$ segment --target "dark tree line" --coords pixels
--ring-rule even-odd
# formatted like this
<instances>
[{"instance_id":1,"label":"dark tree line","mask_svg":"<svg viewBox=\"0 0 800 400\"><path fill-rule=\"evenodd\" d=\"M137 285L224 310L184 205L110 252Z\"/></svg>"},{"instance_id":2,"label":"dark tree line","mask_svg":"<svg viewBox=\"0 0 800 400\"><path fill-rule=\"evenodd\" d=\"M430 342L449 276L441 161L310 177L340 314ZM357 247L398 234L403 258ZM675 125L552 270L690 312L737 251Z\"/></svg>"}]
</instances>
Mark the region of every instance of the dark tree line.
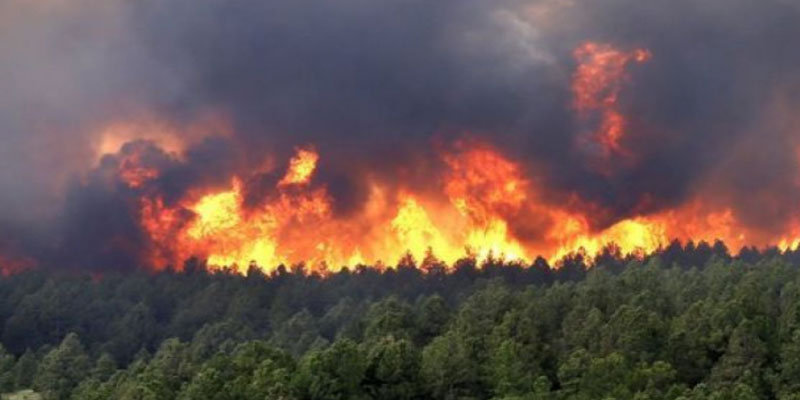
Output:
<instances>
[{"instance_id":1,"label":"dark tree line","mask_svg":"<svg viewBox=\"0 0 800 400\"><path fill-rule=\"evenodd\" d=\"M566 257L553 269L541 258L528 266L491 259L479 265L468 257L448 267L429 256L418 264L409 256L385 271L365 267L319 276L298 266L265 274L254 268L245 276L226 272L208 273L197 260L190 260L182 272L107 274L100 277L35 269L0 279L0 392L32 388L49 399L207 399L230 400L269 399L731 399L800 399L800 341L800 252L748 249L731 258L723 243L673 244L654 255L642 258L622 255L611 246L589 266L580 252Z\"/></svg>"}]
</instances>

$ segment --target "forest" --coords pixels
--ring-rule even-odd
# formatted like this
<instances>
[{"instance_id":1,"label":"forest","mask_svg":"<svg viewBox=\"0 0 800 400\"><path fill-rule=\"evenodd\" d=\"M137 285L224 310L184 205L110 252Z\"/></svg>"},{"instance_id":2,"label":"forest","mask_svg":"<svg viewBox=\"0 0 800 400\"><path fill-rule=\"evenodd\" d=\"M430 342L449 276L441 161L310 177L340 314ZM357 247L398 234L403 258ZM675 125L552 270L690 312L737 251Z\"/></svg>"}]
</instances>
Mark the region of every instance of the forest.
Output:
<instances>
[{"instance_id":1,"label":"forest","mask_svg":"<svg viewBox=\"0 0 800 400\"><path fill-rule=\"evenodd\" d=\"M429 254L421 261L407 255L391 268L358 267L320 275L299 265L266 273L253 266L246 275L223 271L209 272L199 260L188 260L181 271L90 274L52 269L34 269L0 278L0 393L32 389L44 399L118 399L122 400L193 399L228 400L273 399L622 399L651 400L800 399L800 252L746 248L732 256L723 243L673 243L650 256L624 256L612 245L590 262L580 253L572 254L551 266L541 257L530 265L493 258L479 263L469 256L448 267Z\"/></svg>"}]
</instances>

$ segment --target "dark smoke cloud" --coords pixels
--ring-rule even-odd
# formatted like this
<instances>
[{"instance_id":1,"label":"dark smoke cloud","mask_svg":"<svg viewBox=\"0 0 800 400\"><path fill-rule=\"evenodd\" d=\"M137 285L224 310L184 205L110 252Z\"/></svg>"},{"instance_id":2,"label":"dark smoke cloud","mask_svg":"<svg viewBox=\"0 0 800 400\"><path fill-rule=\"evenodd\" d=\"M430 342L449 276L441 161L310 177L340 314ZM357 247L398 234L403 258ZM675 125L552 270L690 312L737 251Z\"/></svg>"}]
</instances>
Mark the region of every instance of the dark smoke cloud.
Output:
<instances>
[{"instance_id":1,"label":"dark smoke cloud","mask_svg":"<svg viewBox=\"0 0 800 400\"><path fill-rule=\"evenodd\" d=\"M205 190L223 187L227 184L232 173L241 169L237 166L241 158L226 139L210 138L197 144L179 159L149 141L135 141L125 144L117 154L105 156L84 181L71 183L63 213L55 224L58 228L57 240L40 250L50 258L49 263L98 270L105 268L132 269L145 263L143 250L160 245L152 242L140 223L140 200L144 195L158 193L168 208L188 194L190 190ZM120 171L126 168L126 159L137 157L136 167L160 172L159 175L140 184L132 185ZM192 216L188 210L178 217L187 222Z\"/></svg>"},{"instance_id":2,"label":"dark smoke cloud","mask_svg":"<svg viewBox=\"0 0 800 400\"><path fill-rule=\"evenodd\" d=\"M429 173L438 162L432 140L448 141L466 132L490 142L525 165L548 189L544 195L551 202L575 192L599 208L595 223L599 228L620 218L676 205L697 194L734 206L740 218L769 230L798 210L797 159L800 125L790 114L800 108L796 92L800 78L800 54L795 43L800 36L800 6L789 0L638 1L634 0L390 0L154 1L90 0L33 2L13 0L0 3L0 206L0 237L19 237L19 220L33 232L52 232L49 225L61 226L60 234L31 234L59 253L81 252L71 264L137 264L126 249L147 246L130 213L131 194L96 177L109 165L92 166L94 131L106 121L131 119L143 108L173 121L189 121L208 109L221 110L232 118L233 135L193 145L181 161L159 154L165 172L153 185L173 202L193 187L222 185L232 173L272 153L288 159L293 147L313 143L323 156L318 180L330 185L338 213L349 213L364 202L363 171L423 188L436 184ZM622 109L632 120L625 144L636 156L633 162L614 160L613 174L601 173L594 158L574 144L580 130L571 106L572 49L586 40L610 43L622 49L648 48L654 57L634 70L621 95ZM275 171L248 182L248 200L256 204L280 176ZM122 235L120 250L96 250L108 235Z\"/></svg>"},{"instance_id":3,"label":"dark smoke cloud","mask_svg":"<svg viewBox=\"0 0 800 400\"><path fill-rule=\"evenodd\" d=\"M719 190L737 190L740 181L753 187L736 195L740 214L759 212L739 201L760 188L778 186L796 193L796 158L792 155L797 144L798 131L777 130L771 120L777 117L772 111L776 95L800 77L796 66L800 60L800 53L788 38L800 37L800 12L790 2L776 1L759 2L742 0L700 2L696 1L650 2L643 4L615 0L594 2L588 9L566 11L567 17L576 23L561 25L562 35L573 38L592 37L598 40L649 48L654 58L646 65L634 71L634 83L625 95L629 113L642 123L632 135L635 151L643 161L619 177L609 180L614 195L649 193L667 205L680 201L699 182L704 183L710 170L727 161L730 174L718 174L717 178L725 182ZM621 213L632 205L625 200L615 205ZM743 142L749 143L749 154L738 154ZM757 220L751 223L773 223L775 219ZM774 195L780 195L779 191L769 190ZM576 33L570 30L579 25Z\"/></svg>"}]
</instances>

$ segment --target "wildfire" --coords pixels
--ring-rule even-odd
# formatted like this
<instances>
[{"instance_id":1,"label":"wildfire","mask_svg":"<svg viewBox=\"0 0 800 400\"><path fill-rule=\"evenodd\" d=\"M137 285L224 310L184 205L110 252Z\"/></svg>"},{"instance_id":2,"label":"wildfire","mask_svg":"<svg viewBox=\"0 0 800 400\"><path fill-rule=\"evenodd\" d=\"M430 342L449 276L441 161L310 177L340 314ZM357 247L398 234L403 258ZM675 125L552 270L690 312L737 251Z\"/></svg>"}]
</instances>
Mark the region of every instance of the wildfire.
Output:
<instances>
[{"instance_id":1,"label":"wildfire","mask_svg":"<svg viewBox=\"0 0 800 400\"><path fill-rule=\"evenodd\" d=\"M504 210L519 208L525 198L524 183L517 166L487 148L468 151L457 158L445 157L452 170L444 182L451 204L441 204L423 199L404 191L389 200L380 183L374 183L367 206L357 215L342 219L333 215L330 196L325 186L309 185L320 155L312 150L300 149L290 161L286 174L274 187L275 194L253 209L244 209L242 180L234 177L230 190L206 194L198 199L173 208L165 207L159 199L144 199L141 213L144 229L154 241L167 246L157 246L149 259L162 263L168 258L174 264L193 255L205 257L212 266L235 266L240 269L254 263L265 268L304 262L312 268L335 268L356 263L398 259L408 252L420 260L430 251L445 262L452 262L469 253L479 257L502 256L510 258L526 258L526 251L511 236L501 214Z\"/></svg>"},{"instance_id":2,"label":"wildfire","mask_svg":"<svg viewBox=\"0 0 800 400\"><path fill-rule=\"evenodd\" d=\"M559 228L554 229L554 237L561 245L551 257L551 259L559 259L577 249L584 249L589 256L600 253L609 242L617 245L623 254L643 254L650 253L669 244L674 239L713 242L717 240L723 240L729 245L739 248L746 244L744 233L747 229L738 225L730 209L717 212L702 209L702 202L696 201L679 208L659 213L622 220L599 232L592 232L588 223L582 216L566 216L560 219Z\"/></svg>"},{"instance_id":3,"label":"wildfire","mask_svg":"<svg viewBox=\"0 0 800 400\"><path fill-rule=\"evenodd\" d=\"M319 156L315 151L307 149L299 149L294 157L290 161L289 168L284 178L279 183L279 185L293 185L307 184L310 180L316 168L316 166Z\"/></svg>"},{"instance_id":4,"label":"wildfire","mask_svg":"<svg viewBox=\"0 0 800 400\"><path fill-rule=\"evenodd\" d=\"M314 190L306 192L282 191L285 180L278 184L279 193L276 198L255 210L245 210L242 203L243 193L241 181L234 177L230 190L206 195L186 207L195 217L173 237L174 243L173 249L175 256L179 259L194 255L206 256L210 265L244 268L253 263L263 266L275 266L292 262L306 261L313 264L328 261L324 256L324 242L309 242L315 240L311 235L307 241L298 236L292 248L278 248L281 238L294 235L292 230L305 228L315 222L327 220L330 212L326 190ZM148 224L150 234L158 234L164 230L158 224ZM291 168L287 177L295 173ZM298 258L292 257L296 253Z\"/></svg>"},{"instance_id":5,"label":"wildfire","mask_svg":"<svg viewBox=\"0 0 800 400\"><path fill-rule=\"evenodd\" d=\"M139 188L145 185L147 182L157 178L160 174L158 169L148 166L141 160L141 153L137 152L131 152L126 154L121 154L121 160L118 171L118 175L126 185L132 188Z\"/></svg>"},{"instance_id":6,"label":"wildfire","mask_svg":"<svg viewBox=\"0 0 800 400\"><path fill-rule=\"evenodd\" d=\"M351 215L338 216L333 212L332 199L325 184L311 184L320 154L310 149L298 149L283 178L273 187L273 193L254 207L244 206L244 176L233 178L229 189L186 199L182 204L168 208L158 197L144 196L140 213L143 227L154 243L149 258L154 265L177 264L193 255L205 258L211 267L230 267L242 272L252 264L268 270L280 265L292 265L303 262L309 269L335 270L343 266L364 263L372 264L397 261L409 253L419 261L431 254L448 265L467 255L482 260L492 257L528 261L540 254L554 262L581 248L590 258L612 242L624 253L644 254L666 246L672 239L713 241L721 238L734 247L748 244L747 229L738 223L731 209L713 210L701 201L690 202L681 207L658 213L631 217L599 230L593 228L588 217L567 204L546 204L539 194L543 189L527 176L521 166L486 144L469 141L460 141L440 155L446 168L440 176L443 196L431 196L406 190L390 191L379 181L372 181L369 197L363 209ZM519 236L519 224L530 219L545 222L535 225L539 231L533 237ZM782 246L795 246L798 239L784 239Z\"/></svg>"},{"instance_id":7,"label":"wildfire","mask_svg":"<svg viewBox=\"0 0 800 400\"><path fill-rule=\"evenodd\" d=\"M626 120L619 107L618 100L622 85L626 78L626 67L632 63L642 63L650 59L651 55L647 50L641 49L625 52L606 44L587 42L577 48L573 55L579 64L572 78L573 106L578 112L580 117L586 122L597 127L589 136L590 140L600 146L602 155L607 157L611 154L626 154L621 142L625 134Z\"/></svg>"},{"instance_id":8,"label":"wildfire","mask_svg":"<svg viewBox=\"0 0 800 400\"><path fill-rule=\"evenodd\" d=\"M336 198L322 179L314 179L322 155L311 145L296 148L284 171L272 161L282 159L279 155L270 155L262 168L232 171L228 188L197 187L187 191L178 200L166 198L155 183L162 177L161 165L181 165L185 144L177 141L172 127L162 125L142 138L131 125L115 124L105 130L100 150L118 178L132 192L138 194L138 219L148 241L143 257L152 266L178 266L192 255L206 259L210 267L227 267L241 271L253 265L268 270L282 264L288 266L303 262L310 269L335 270L343 266L391 263L409 254L418 260L433 257L450 265L466 255L480 261L492 258L529 261L540 255L553 262L581 249L590 258L613 242L622 253L645 254L666 246L674 239L712 242L721 238L733 249L748 245L776 244L783 250L800 245L800 227L776 237L742 225L732 208L708 203L700 193L676 208L632 215L601 226L593 216L607 210L576 197L556 201L534 171L485 142L464 137L437 148L441 170L431 172L431 189L422 192L405 186L403 182L386 182L368 172L359 175L368 194L359 208L344 215L337 213ZM630 65L648 61L652 55L645 49L623 51L610 45L588 42L573 51L578 64L572 77L573 107L582 121L592 129L584 138L605 157L627 154L624 143L628 123L618 100ZM259 173L281 178L276 182L270 178L267 194L252 200L248 186ZM193 137L207 137L209 130L195 127Z\"/></svg>"},{"instance_id":9,"label":"wildfire","mask_svg":"<svg viewBox=\"0 0 800 400\"><path fill-rule=\"evenodd\" d=\"M241 187L239 181L233 180L233 190L205 196L190 209L198 216L188 228L183 242L189 241L191 247L201 246L198 248L205 251L209 263L215 265L246 265L251 261L264 265L276 265L284 262L276 253L273 236L278 220L272 215L266 212L246 219L241 210Z\"/></svg>"}]
</instances>

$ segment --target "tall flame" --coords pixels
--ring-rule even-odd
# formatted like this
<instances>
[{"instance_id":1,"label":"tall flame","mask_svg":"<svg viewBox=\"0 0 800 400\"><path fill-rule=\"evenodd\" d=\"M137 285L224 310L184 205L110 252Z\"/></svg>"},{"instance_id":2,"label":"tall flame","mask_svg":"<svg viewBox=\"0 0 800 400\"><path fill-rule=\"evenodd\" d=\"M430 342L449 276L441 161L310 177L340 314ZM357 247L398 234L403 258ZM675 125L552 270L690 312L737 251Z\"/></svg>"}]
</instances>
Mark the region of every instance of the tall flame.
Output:
<instances>
[{"instance_id":1,"label":"tall flame","mask_svg":"<svg viewBox=\"0 0 800 400\"><path fill-rule=\"evenodd\" d=\"M296 154L290 161L289 169L284 177L279 183L279 185L292 185L307 184L310 180L315 170L319 156L316 152L310 149L298 149Z\"/></svg>"},{"instance_id":2,"label":"tall flame","mask_svg":"<svg viewBox=\"0 0 800 400\"><path fill-rule=\"evenodd\" d=\"M282 176L259 201L248 198L248 183L254 175L265 171L238 171L226 189L192 188L180 200L168 199L147 185L159 179L162 172L148 160L144 145L126 144L117 153L118 179L134 192L141 193L138 204L139 223L150 240L144 255L152 266L177 265L192 256L203 257L211 267L229 267L242 271L252 265L267 269L304 262L310 269L336 269L349 264L393 262L410 255L419 260L432 257L450 264L467 255L482 261L493 257L529 261L540 254L553 262L580 249L589 257L599 254L612 242L623 253L644 254L668 245L673 239L711 242L720 238L734 249L747 245L777 245L784 250L800 245L800 222L778 236L742 224L732 208L708 202L700 193L677 207L646 213L637 213L601 226L593 216L604 211L601 205L589 204L575 195L566 199L553 196L533 172L485 142L463 137L437 149L441 168L430 177L437 190L419 191L400 182L385 182L376 174L360 174L368 193L361 207L344 215L336 211L335 198L322 179L314 179L322 156L312 145L296 148L283 174L277 175L271 162L268 168L270 176ZM628 123L619 101L630 65L651 59L650 51L642 49L624 51L607 44L586 42L573 51L578 64L572 77L573 109L590 130L583 138L606 159L613 155L630 155L625 145ZM153 134L167 153L179 153L182 146L163 139L176 136L162 129ZM129 130L122 124L109 131L110 138L127 137ZM200 137L206 134L203 129L195 129Z\"/></svg>"},{"instance_id":3,"label":"tall flame","mask_svg":"<svg viewBox=\"0 0 800 400\"><path fill-rule=\"evenodd\" d=\"M461 141L440 156L446 168L441 177L442 197L426 195L408 190L390 191L379 181L372 181L366 207L353 215L338 216L333 212L332 199L325 186L311 184L319 154L310 149L298 149L284 177L274 186L274 194L255 207L245 207L242 177L234 177L228 190L212 192L169 208L158 197L142 199L142 225L155 244L150 258L154 264L176 264L191 256L205 257L212 267L228 266L243 271L253 263L265 269L303 262L310 268L334 270L348 264L392 262L409 254L419 260L432 255L449 264L467 255L482 260L492 257L530 261L540 254L554 262L580 248L590 257L601 252L612 242L624 253L644 254L665 246L673 239L714 241L721 238L733 246L742 246L762 239L748 236L748 229L739 223L730 209L715 210L698 200L678 208L648 215L635 216L599 230L593 228L588 217L569 204L555 205L543 203L536 183L525 175L520 165L486 144ZM527 218L545 222L535 225L533 237L520 236L519 223ZM768 239L787 247L798 244L797 236Z\"/></svg>"},{"instance_id":4,"label":"tall flame","mask_svg":"<svg viewBox=\"0 0 800 400\"><path fill-rule=\"evenodd\" d=\"M615 48L611 45L592 42L587 42L575 49L574 56L579 64L572 78L572 89L574 97L573 105L583 120L587 121L600 120L596 123L597 127L590 135L590 139L599 145L604 157L614 153L621 154L626 154L621 142L625 133L626 125L626 120L619 108L618 100L626 74L626 68L631 63L642 63L650 59L651 55L649 51L642 49L625 52Z\"/></svg>"}]
</instances>

